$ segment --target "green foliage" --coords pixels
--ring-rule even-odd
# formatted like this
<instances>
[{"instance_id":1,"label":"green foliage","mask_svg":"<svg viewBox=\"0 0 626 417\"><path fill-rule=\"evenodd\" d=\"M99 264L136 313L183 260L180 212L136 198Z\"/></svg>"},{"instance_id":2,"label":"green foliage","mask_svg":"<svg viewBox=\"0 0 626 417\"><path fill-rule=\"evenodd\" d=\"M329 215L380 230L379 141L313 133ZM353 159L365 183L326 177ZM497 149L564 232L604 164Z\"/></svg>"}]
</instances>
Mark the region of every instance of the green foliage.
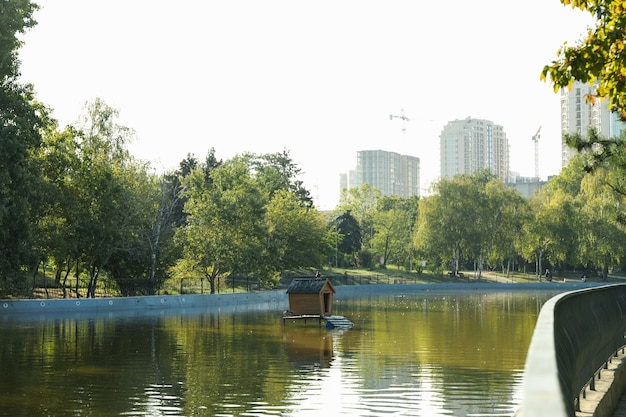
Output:
<instances>
[{"instance_id":1,"label":"green foliage","mask_svg":"<svg viewBox=\"0 0 626 417\"><path fill-rule=\"evenodd\" d=\"M342 255L342 266L349 265L356 265L358 256L357 255L361 248L362 244L362 238L360 225L354 216L352 216L351 212L348 210L336 218L333 223L336 228L336 240L337 249Z\"/></svg>"},{"instance_id":2,"label":"green foliage","mask_svg":"<svg viewBox=\"0 0 626 417\"><path fill-rule=\"evenodd\" d=\"M264 216L267 197L254 181L246 166L240 162L234 161L222 165L211 172L211 182L206 183L203 170L196 169L185 180L187 201L184 210L189 214L186 226L178 230L177 238L183 249L183 262L209 280L211 287L211 294L215 292L216 278L235 272L251 272L259 259L262 249L261 243L265 240L265 232L261 220Z\"/></svg>"},{"instance_id":3,"label":"green foliage","mask_svg":"<svg viewBox=\"0 0 626 417\"><path fill-rule=\"evenodd\" d=\"M626 0L560 0L563 4L588 12L595 19L595 26L588 29L587 36L575 45L571 46L566 43L558 50L557 59L544 67L541 73L541 78L545 80L549 77L556 92L561 88L571 88L573 81L577 80L583 82L598 85L595 95L587 97L587 101L594 102L599 99L606 99L610 109L624 115L626 111Z\"/></svg>"},{"instance_id":4,"label":"green foliage","mask_svg":"<svg viewBox=\"0 0 626 417\"><path fill-rule=\"evenodd\" d=\"M298 178L302 171L292 159L289 151L285 150L279 153L257 155L252 153L245 153L234 158L243 162L251 171L259 185L263 189L272 197L276 191L285 190L297 196L300 205L304 207L313 207L313 202L309 192Z\"/></svg>"},{"instance_id":5,"label":"green foliage","mask_svg":"<svg viewBox=\"0 0 626 417\"><path fill-rule=\"evenodd\" d=\"M549 260L553 265L566 263L594 269L599 267L605 271L610 267L619 264L624 252L624 228L619 222L620 215L623 211L623 198L613 184L616 176L621 178L623 174L614 166L597 167L590 173L586 173L582 168L586 163L587 155L577 155L566 169L557 177L550 181L546 189L538 194L535 203L537 210L545 213L541 215L536 214L534 225L542 230L544 234L549 236L544 243Z\"/></svg>"},{"instance_id":6,"label":"green foliage","mask_svg":"<svg viewBox=\"0 0 626 417\"><path fill-rule=\"evenodd\" d=\"M303 207L298 196L286 190L277 190L269 202L265 216L265 222L268 234L264 252L265 259L262 263L262 277L271 277L274 272L283 270L310 267L319 269L332 251L334 247L334 240L331 232L326 229L323 216L316 210Z\"/></svg>"},{"instance_id":7,"label":"green foliage","mask_svg":"<svg viewBox=\"0 0 626 417\"><path fill-rule=\"evenodd\" d=\"M284 152L283 154L256 156L248 153L214 166L207 180L201 169L196 169L184 181L185 210L188 214L186 224L176 235L183 254L178 266L178 272L196 270L208 279L214 293L216 280L232 274L255 274L262 286L272 286L278 281L280 270L311 267L319 268L332 251L333 243L332 235L326 228L323 217L302 196L309 193L303 193L293 176L300 171Z\"/></svg>"},{"instance_id":8,"label":"green foliage","mask_svg":"<svg viewBox=\"0 0 626 417\"><path fill-rule=\"evenodd\" d=\"M498 263L513 256L512 250L517 231L520 226L516 214L523 211L524 201L516 192L505 188L502 182L484 173L478 173L472 176L460 175L449 180L443 179L435 185L435 194L419 201L419 212L415 236L415 246L419 253L435 265L448 266L453 272L457 272L464 261L474 261L480 276L484 261Z\"/></svg>"},{"instance_id":9,"label":"green foliage","mask_svg":"<svg viewBox=\"0 0 626 417\"><path fill-rule=\"evenodd\" d=\"M608 173L605 169L585 177L581 185L581 191L577 197L580 208L580 226L577 230L578 249L575 253L577 261L587 269L596 268L601 268L605 279L609 268L620 264L626 252L626 236L623 226L618 223L619 214L623 209L620 198L613 188L607 185L606 180Z\"/></svg>"},{"instance_id":10,"label":"green foliage","mask_svg":"<svg viewBox=\"0 0 626 417\"><path fill-rule=\"evenodd\" d=\"M619 265L626 249L624 245L625 238L623 225L619 224L620 213L623 212L623 198L612 184L614 179L623 175L614 167L595 167L591 173L585 171L588 155L578 154L558 177L551 179L547 185L537 193L530 203L533 208L532 217L524 222L522 238L519 248L520 252L529 260L534 258L537 272L545 269L542 264L545 259L552 267L579 266L585 269L602 269L605 275L610 267Z\"/></svg>"},{"instance_id":11,"label":"green foliage","mask_svg":"<svg viewBox=\"0 0 626 417\"><path fill-rule=\"evenodd\" d=\"M32 16L37 6L27 0L9 0L0 2L0 289L14 287L21 279L20 268L24 265L34 265L40 260L40 253L35 248L33 222L37 217L41 199L43 195L40 184L37 165L33 163L31 156L40 145L40 134L49 122L46 108L35 101L32 86L19 84L19 63L17 59L17 50L21 43L17 36L35 24Z\"/></svg>"},{"instance_id":12,"label":"green foliage","mask_svg":"<svg viewBox=\"0 0 626 417\"><path fill-rule=\"evenodd\" d=\"M408 199L403 199L396 196L385 196L378 199L377 209L373 219L374 228L376 232L372 239L372 250L379 256L381 267L385 268L390 260L397 265L407 265L407 269L412 269L411 265L415 254L412 238L417 215L417 209L418 201L417 197Z\"/></svg>"},{"instance_id":13,"label":"green foliage","mask_svg":"<svg viewBox=\"0 0 626 417\"><path fill-rule=\"evenodd\" d=\"M578 159L575 163L580 170L588 173L592 173L597 170L607 170L611 175L606 177L607 184L616 192L622 195L626 196L626 157L626 132L620 137L609 138L601 137L595 129L591 128L585 137L581 133L571 134L565 134L565 140L570 146L577 150L580 155Z\"/></svg>"},{"instance_id":14,"label":"green foliage","mask_svg":"<svg viewBox=\"0 0 626 417\"><path fill-rule=\"evenodd\" d=\"M17 57L17 51L23 42L16 35L25 33L26 30L34 26L36 22L33 17L34 12L40 7L28 0L3 0L0 4L0 83L4 84L8 78L11 78L17 75L19 71L19 63Z\"/></svg>"}]
</instances>

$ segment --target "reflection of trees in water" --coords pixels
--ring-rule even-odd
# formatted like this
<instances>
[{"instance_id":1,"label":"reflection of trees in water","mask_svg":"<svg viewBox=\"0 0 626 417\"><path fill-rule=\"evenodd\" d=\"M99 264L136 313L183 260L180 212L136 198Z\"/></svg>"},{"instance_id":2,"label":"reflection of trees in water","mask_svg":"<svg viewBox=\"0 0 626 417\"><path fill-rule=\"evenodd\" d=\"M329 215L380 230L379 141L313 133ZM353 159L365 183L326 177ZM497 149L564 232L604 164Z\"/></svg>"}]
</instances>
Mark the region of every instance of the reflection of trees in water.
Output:
<instances>
[{"instance_id":1,"label":"reflection of trees in water","mask_svg":"<svg viewBox=\"0 0 626 417\"><path fill-rule=\"evenodd\" d=\"M428 295L416 294L400 296L388 295L373 296L367 299L350 301L337 305L344 315L352 318L359 328L366 328L370 330L362 335L378 354L369 358L382 365L397 358L406 356L406 352L413 352L411 358L417 362L444 366L475 367L477 361L484 368L506 371L522 368L525 356L540 308L552 294L536 292L481 292L476 294L438 294ZM523 352L522 356L511 352Z\"/></svg>"},{"instance_id":2,"label":"reflection of trees in water","mask_svg":"<svg viewBox=\"0 0 626 417\"><path fill-rule=\"evenodd\" d=\"M213 415L232 412L235 405L240 412L261 406L285 407L292 401L294 390L307 390L307 380L332 370L357 390L380 390L404 386L419 390L439 389L448 397L474 395L452 387L460 380L481 382L480 392L492 391L497 398L500 384L513 384L512 369L521 369L539 310L549 296L540 294L478 293L466 296L417 294L397 297L384 295L357 300L340 300L334 307L356 324L354 329L343 332L294 323L283 325L280 312L254 311L243 313L171 313L142 318L44 319L23 324L0 324L0 363L3 373L0 389L14 406L14 414L43 415L44 409L58 415L87 406L96 415L118 415L129 412L159 414L166 410L185 415ZM42 400L32 402L33 393Z\"/></svg>"}]
</instances>

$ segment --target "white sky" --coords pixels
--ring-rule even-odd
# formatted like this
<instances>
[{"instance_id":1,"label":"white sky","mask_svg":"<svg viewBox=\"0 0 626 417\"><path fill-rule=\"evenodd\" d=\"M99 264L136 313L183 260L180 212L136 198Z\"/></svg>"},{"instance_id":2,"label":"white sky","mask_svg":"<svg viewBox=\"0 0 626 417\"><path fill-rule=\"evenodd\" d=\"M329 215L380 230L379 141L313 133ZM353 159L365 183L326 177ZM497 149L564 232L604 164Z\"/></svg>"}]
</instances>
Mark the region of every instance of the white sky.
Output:
<instances>
[{"instance_id":1,"label":"white sky","mask_svg":"<svg viewBox=\"0 0 626 417\"><path fill-rule=\"evenodd\" d=\"M339 173L355 168L357 150L382 149L420 157L423 191L439 176L439 134L447 121L470 117L487 119L503 126L510 142L511 169L525 176L534 176L534 134L541 125L540 174L543 178L560 172L559 96L538 78L543 66L553 60L563 41L576 42L591 22L589 16L564 6L557 0L459 0L437 1L413 0L263 0L39 0L38 25L26 34L20 55L23 81L34 84L38 99L51 107L62 126L76 121L84 103L98 97L120 111L120 123L135 130L138 138L129 148L136 157L152 162L156 170L173 169L191 152L202 161L212 146L221 160L243 152L272 153L287 150L304 172L302 179L321 209L334 209L339 197ZM399 115L402 108L411 121L405 124L406 134L401 133L403 122L388 115Z\"/></svg>"}]
</instances>

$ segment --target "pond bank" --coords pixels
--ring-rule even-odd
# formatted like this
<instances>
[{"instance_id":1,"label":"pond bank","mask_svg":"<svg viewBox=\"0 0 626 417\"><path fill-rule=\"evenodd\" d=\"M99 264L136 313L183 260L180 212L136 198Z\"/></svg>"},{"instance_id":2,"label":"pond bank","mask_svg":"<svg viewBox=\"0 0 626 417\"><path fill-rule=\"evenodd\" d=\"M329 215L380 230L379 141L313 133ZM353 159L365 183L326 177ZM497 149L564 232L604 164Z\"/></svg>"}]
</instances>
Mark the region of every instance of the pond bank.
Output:
<instances>
[{"instance_id":1,"label":"pond bank","mask_svg":"<svg viewBox=\"0 0 626 417\"><path fill-rule=\"evenodd\" d=\"M86 316L104 313L114 314L124 312L131 315L161 314L169 310L183 310L191 312L208 311L234 311L254 309L284 309L288 307L288 299L285 289L281 290L239 293L203 294L151 296L98 298L94 299L58 299L0 300L0 318L31 316L30 318L43 317L59 314L69 314L73 316ZM336 286L336 299L360 297L381 294L396 294L425 292L431 294L452 292L534 290L563 292L578 289L606 285L606 283L574 282L530 283L525 284L480 282L476 283L424 284L393 284Z\"/></svg>"}]
</instances>

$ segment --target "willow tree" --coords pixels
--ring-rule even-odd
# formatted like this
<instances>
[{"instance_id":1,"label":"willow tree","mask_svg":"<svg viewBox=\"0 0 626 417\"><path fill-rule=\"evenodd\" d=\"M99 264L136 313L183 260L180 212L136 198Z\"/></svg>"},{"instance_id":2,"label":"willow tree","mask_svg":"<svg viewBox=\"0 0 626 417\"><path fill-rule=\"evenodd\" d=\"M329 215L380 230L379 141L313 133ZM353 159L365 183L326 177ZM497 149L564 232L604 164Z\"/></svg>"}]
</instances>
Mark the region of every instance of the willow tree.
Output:
<instances>
[{"instance_id":1,"label":"willow tree","mask_svg":"<svg viewBox=\"0 0 626 417\"><path fill-rule=\"evenodd\" d=\"M374 229L375 231L372 241L372 249L374 253L380 261L381 268L385 268L388 262L392 261L398 265L403 266L410 270L412 269L412 261L414 256L413 233L417 216L418 197L414 197L406 199L395 196L383 196L378 201L377 208L373 218Z\"/></svg>"},{"instance_id":2,"label":"willow tree","mask_svg":"<svg viewBox=\"0 0 626 417\"><path fill-rule=\"evenodd\" d=\"M416 248L432 261L438 262L443 266L450 259L450 269L455 274L459 272L461 265L464 261L473 261L475 270L480 278L487 259L494 259L500 262L506 256L496 250L496 246L512 248L519 222L517 215L522 213L524 204L518 193L506 189L503 183L485 170L471 175L459 175L449 179L441 179L434 187L434 194L420 200L415 239ZM505 252L510 256L510 250Z\"/></svg>"},{"instance_id":3,"label":"willow tree","mask_svg":"<svg viewBox=\"0 0 626 417\"><path fill-rule=\"evenodd\" d=\"M575 157L559 176L554 177L530 199L531 212L530 218L524 223L518 249L523 256L529 261L534 261L536 277L540 279L546 261L554 266L574 262L576 257L578 231L581 227L581 207L584 202L576 197L580 192L581 181L585 174L581 167L582 161L581 157Z\"/></svg>"},{"instance_id":4,"label":"willow tree","mask_svg":"<svg viewBox=\"0 0 626 417\"><path fill-rule=\"evenodd\" d=\"M626 236L624 228L618 221L620 213L625 209L622 199L608 184L610 180L606 176L611 176L611 172L604 169L583 177L580 193L577 197L581 201L580 220L581 227L577 229L578 234L576 254L579 262L587 269L600 269L604 280L608 275L609 269L620 264L626 251Z\"/></svg>"},{"instance_id":5,"label":"willow tree","mask_svg":"<svg viewBox=\"0 0 626 417\"><path fill-rule=\"evenodd\" d=\"M443 179L434 185L434 194L420 200L415 240L416 246L431 262L433 261L445 268L449 259L449 268L455 275L460 269L462 261L472 250L474 235L476 224L476 200L479 196L478 189L475 182L470 176L460 175L450 179Z\"/></svg>"}]
</instances>

